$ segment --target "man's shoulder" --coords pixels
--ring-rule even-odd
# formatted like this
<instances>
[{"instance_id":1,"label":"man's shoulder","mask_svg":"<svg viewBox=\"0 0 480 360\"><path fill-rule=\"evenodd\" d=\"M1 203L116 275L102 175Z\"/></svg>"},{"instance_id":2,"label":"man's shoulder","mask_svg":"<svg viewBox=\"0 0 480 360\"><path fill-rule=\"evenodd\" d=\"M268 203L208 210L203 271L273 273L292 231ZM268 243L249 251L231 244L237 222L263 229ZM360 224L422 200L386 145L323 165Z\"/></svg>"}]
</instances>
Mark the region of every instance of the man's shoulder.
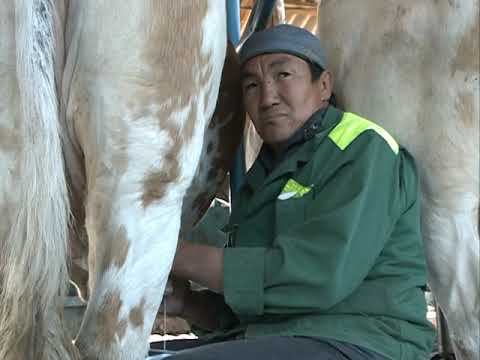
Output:
<instances>
[{"instance_id":1,"label":"man's shoulder","mask_svg":"<svg viewBox=\"0 0 480 360\"><path fill-rule=\"evenodd\" d=\"M343 112L341 119L330 131L328 135L329 139L334 143L339 150L343 151L349 148L353 144L361 139L366 143L376 142L380 140L383 143L396 155L399 153L400 146L391 134L381 126L376 123L357 114L350 112Z\"/></svg>"}]
</instances>

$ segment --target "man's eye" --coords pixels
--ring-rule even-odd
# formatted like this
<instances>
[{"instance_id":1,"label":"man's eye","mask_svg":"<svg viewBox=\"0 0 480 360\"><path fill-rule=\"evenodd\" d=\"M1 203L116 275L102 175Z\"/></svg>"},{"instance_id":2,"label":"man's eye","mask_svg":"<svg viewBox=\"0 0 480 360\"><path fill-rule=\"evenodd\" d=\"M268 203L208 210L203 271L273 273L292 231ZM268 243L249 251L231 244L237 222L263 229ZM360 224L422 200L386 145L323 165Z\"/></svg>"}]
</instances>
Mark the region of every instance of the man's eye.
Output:
<instances>
[{"instance_id":1,"label":"man's eye","mask_svg":"<svg viewBox=\"0 0 480 360\"><path fill-rule=\"evenodd\" d=\"M281 72L277 75L281 78L286 78L290 76L290 73L286 72Z\"/></svg>"}]
</instances>

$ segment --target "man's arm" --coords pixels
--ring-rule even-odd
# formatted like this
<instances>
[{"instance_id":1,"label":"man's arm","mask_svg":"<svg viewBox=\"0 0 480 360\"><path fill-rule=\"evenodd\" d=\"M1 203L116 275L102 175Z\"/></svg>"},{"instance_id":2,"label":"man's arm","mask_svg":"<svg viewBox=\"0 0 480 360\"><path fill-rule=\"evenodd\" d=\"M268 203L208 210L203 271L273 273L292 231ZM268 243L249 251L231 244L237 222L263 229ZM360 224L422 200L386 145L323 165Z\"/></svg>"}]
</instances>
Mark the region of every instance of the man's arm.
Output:
<instances>
[{"instance_id":1,"label":"man's arm","mask_svg":"<svg viewBox=\"0 0 480 360\"><path fill-rule=\"evenodd\" d=\"M223 249L206 245L194 244L186 242L182 242L178 245L172 269L172 274L176 277L192 281L208 288L216 292L223 292Z\"/></svg>"}]
</instances>

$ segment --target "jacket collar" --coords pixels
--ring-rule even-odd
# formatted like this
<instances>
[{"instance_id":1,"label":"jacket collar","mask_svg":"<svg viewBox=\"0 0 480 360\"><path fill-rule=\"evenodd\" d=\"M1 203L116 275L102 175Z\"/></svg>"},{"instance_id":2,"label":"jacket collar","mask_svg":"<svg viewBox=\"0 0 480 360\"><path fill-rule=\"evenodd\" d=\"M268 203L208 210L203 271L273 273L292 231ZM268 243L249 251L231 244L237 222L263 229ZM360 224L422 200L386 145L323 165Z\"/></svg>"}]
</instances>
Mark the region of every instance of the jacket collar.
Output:
<instances>
[{"instance_id":1,"label":"jacket collar","mask_svg":"<svg viewBox=\"0 0 480 360\"><path fill-rule=\"evenodd\" d=\"M300 128L283 144L282 149L279 154L275 154L269 145L265 144L263 145L258 157L259 160L269 173L287 157L304 143L313 137L317 133L322 121L323 121L328 108L328 106L317 111L306 121L304 125Z\"/></svg>"},{"instance_id":2,"label":"jacket collar","mask_svg":"<svg viewBox=\"0 0 480 360\"><path fill-rule=\"evenodd\" d=\"M309 161L321 142L326 138L331 130L342 118L343 112L336 108L330 105L323 114L321 110L312 115L311 118L321 116L321 121L307 121L311 125L307 128L301 128L304 132L305 136L303 144L293 149L286 156L270 173L264 163L258 157L247 174L245 184L254 191L264 184L268 184L281 177L289 173L292 173ZM317 126L312 126L313 123Z\"/></svg>"}]
</instances>

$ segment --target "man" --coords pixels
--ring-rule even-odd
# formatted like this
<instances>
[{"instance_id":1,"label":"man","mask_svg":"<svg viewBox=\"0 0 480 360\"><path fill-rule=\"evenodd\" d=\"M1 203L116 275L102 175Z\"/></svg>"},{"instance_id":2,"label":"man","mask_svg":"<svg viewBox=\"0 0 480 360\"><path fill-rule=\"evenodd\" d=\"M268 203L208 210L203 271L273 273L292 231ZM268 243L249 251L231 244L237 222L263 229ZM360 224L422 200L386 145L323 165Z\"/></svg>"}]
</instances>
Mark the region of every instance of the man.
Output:
<instances>
[{"instance_id":1,"label":"man","mask_svg":"<svg viewBox=\"0 0 480 360\"><path fill-rule=\"evenodd\" d=\"M332 74L326 70L325 56L318 39L305 30L285 24L253 34L240 51L245 106L264 144L240 191L226 231L229 237L228 247L221 248L184 242L179 245L172 271L174 292L167 300L167 311L181 314L193 324L214 331L213 339L225 340L178 353L171 359L395 359L427 359L434 334L425 317L426 305L422 290L426 282L425 266L421 238L417 175L413 159L383 128L357 115L343 112L328 103L332 95ZM214 291L192 292L177 279L191 280Z\"/></svg>"}]
</instances>

